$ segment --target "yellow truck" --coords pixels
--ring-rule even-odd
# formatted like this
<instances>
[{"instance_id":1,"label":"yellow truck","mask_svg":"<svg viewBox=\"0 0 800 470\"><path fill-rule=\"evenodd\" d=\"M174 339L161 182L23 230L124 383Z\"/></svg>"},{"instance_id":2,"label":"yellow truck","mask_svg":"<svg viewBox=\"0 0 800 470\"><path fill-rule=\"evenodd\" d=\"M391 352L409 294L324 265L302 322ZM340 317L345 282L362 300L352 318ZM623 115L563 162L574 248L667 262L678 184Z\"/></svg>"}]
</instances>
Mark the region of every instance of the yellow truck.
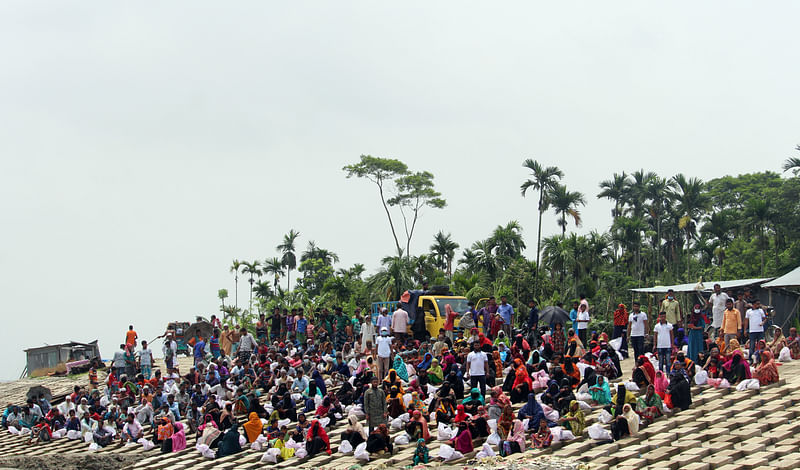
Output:
<instances>
[{"instance_id":1,"label":"yellow truck","mask_svg":"<svg viewBox=\"0 0 800 470\"><path fill-rule=\"evenodd\" d=\"M430 337L436 337L446 321L446 305L448 305L458 314L453 326L458 327L460 318L468 309L468 298L461 296L455 296L448 292L433 290L426 291L418 290L411 290L405 292L399 301L387 302L376 302L372 304L372 311L373 323L377 318L381 308L387 308L390 313L401 306L409 315L409 320L411 324L411 330L415 339L424 340Z\"/></svg>"}]
</instances>

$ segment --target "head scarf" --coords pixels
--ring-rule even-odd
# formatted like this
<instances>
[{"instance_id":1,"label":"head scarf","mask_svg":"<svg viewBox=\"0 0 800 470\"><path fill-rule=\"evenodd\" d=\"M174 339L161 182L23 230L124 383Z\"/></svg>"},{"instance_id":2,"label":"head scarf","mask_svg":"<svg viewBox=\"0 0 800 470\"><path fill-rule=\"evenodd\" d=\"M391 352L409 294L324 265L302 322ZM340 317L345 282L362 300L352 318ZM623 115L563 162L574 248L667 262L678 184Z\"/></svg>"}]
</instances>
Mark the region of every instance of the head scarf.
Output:
<instances>
[{"instance_id":1,"label":"head scarf","mask_svg":"<svg viewBox=\"0 0 800 470\"><path fill-rule=\"evenodd\" d=\"M187 447L186 437L184 429L183 424L179 422L176 422L174 427L175 431L171 437L172 443L172 452L177 452L183 450Z\"/></svg>"},{"instance_id":2,"label":"head scarf","mask_svg":"<svg viewBox=\"0 0 800 470\"><path fill-rule=\"evenodd\" d=\"M327 394L327 388L323 379L318 369L314 369L312 376L313 381L316 385L317 389L323 396Z\"/></svg>"},{"instance_id":3,"label":"head scarf","mask_svg":"<svg viewBox=\"0 0 800 470\"><path fill-rule=\"evenodd\" d=\"M726 347L725 355L732 354L736 351L740 351L740 345L737 339L731 339L727 348Z\"/></svg>"},{"instance_id":4,"label":"head scarf","mask_svg":"<svg viewBox=\"0 0 800 470\"><path fill-rule=\"evenodd\" d=\"M466 420L468 416L465 412L465 408L464 405L460 404L457 407L457 412L455 417L454 420L455 424Z\"/></svg>"},{"instance_id":5,"label":"head scarf","mask_svg":"<svg viewBox=\"0 0 800 470\"><path fill-rule=\"evenodd\" d=\"M422 434L424 440L428 440L430 436L429 431L427 420L423 417L421 412L418 410L414 410L412 417L412 421L421 423Z\"/></svg>"},{"instance_id":6,"label":"head scarf","mask_svg":"<svg viewBox=\"0 0 800 470\"><path fill-rule=\"evenodd\" d=\"M638 433L640 421L639 416L635 413L630 405L626 403L623 407L622 415L628 423L628 427L630 435L634 436Z\"/></svg>"},{"instance_id":7,"label":"head scarf","mask_svg":"<svg viewBox=\"0 0 800 470\"><path fill-rule=\"evenodd\" d=\"M417 369L422 370L427 370L431 365L433 358L432 354L428 352L429 353L425 353L423 360L417 365Z\"/></svg>"},{"instance_id":8,"label":"head scarf","mask_svg":"<svg viewBox=\"0 0 800 470\"><path fill-rule=\"evenodd\" d=\"M414 454L414 461L415 465L421 463L428 463L429 457L429 453L428 449L425 444L427 439L421 438L417 442L417 447Z\"/></svg>"},{"instance_id":9,"label":"head scarf","mask_svg":"<svg viewBox=\"0 0 800 470\"><path fill-rule=\"evenodd\" d=\"M518 411L518 418L521 419L529 418L529 427L534 423L538 423L540 419L545 419L543 410L536 398L536 394L531 392L528 396L528 402Z\"/></svg>"},{"instance_id":10,"label":"head scarf","mask_svg":"<svg viewBox=\"0 0 800 470\"><path fill-rule=\"evenodd\" d=\"M515 374L515 379L512 388L519 386L525 382L528 386L529 390L532 390L533 386L532 381L527 371L527 369L520 359L515 359L514 362L516 367Z\"/></svg>"},{"instance_id":11,"label":"head scarf","mask_svg":"<svg viewBox=\"0 0 800 470\"><path fill-rule=\"evenodd\" d=\"M429 377L432 376L437 378L439 383L443 380L443 371L437 359L433 359L430 367L427 372Z\"/></svg>"},{"instance_id":12,"label":"head scarf","mask_svg":"<svg viewBox=\"0 0 800 470\"><path fill-rule=\"evenodd\" d=\"M326 445L326 452L329 456L331 453L329 437L323 428L318 420L314 420L311 425L307 434L306 439L309 442L313 441L315 437L319 437L323 440Z\"/></svg>"},{"instance_id":13,"label":"head scarf","mask_svg":"<svg viewBox=\"0 0 800 470\"><path fill-rule=\"evenodd\" d=\"M348 422L349 424L347 428L348 431L355 432L361 435L363 439L367 440L367 436L362 424L358 420L357 416L352 414L348 416Z\"/></svg>"},{"instance_id":14,"label":"head scarf","mask_svg":"<svg viewBox=\"0 0 800 470\"><path fill-rule=\"evenodd\" d=\"M232 427L226 432L221 441L218 448L217 457L222 457L241 452L241 446L239 440L238 424L234 420Z\"/></svg>"},{"instance_id":15,"label":"head scarf","mask_svg":"<svg viewBox=\"0 0 800 470\"><path fill-rule=\"evenodd\" d=\"M426 411L426 407L424 403L419 397L419 393L415 391L411 393L412 397L410 404L414 409L416 412L417 410L423 413Z\"/></svg>"},{"instance_id":16,"label":"head scarf","mask_svg":"<svg viewBox=\"0 0 800 470\"><path fill-rule=\"evenodd\" d=\"M360 374L365 370L368 368L367 362L365 359L361 359L357 368L355 372L357 376L359 374Z\"/></svg>"},{"instance_id":17,"label":"head scarf","mask_svg":"<svg viewBox=\"0 0 800 470\"><path fill-rule=\"evenodd\" d=\"M497 393L497 397L496 399L498 403L501 407L504 407L511 404L510 398L504 393L501 386L496 386L491 390Z\"/></svg>"},{"instance_id":18,"label":"head scarf","mask_svg":"<svg viewBox=\"0 0 800 470\"><path fill-rule=\"evenodd\" d=\"M640 366L645 374L648 378L650 383L653 383L655 376L655 369L653 365L650 361L644 354L638 357L644 360L643 366Z\"/></svg>"},{"instance_id":19,"label":"head scarf","mask_svg":"<svg viewBox=\"0 0 800 470\"><path fill-rule=\"evenodd\" d=\"M524 431L525 430L522 421L516 418L513 422L513 429L507 440L510 441L517 442L522 450L526 448Z\"/></svg>"},{"instance_id":20,"label":"head scarf","mask_svg":"<svg viewBox=\"0 0 800 470\"><path fill-rule=\"evenodd\" d=\"M656 372L656 375L653 384L656 392L659 396L663 396L669 383L663 372L660 370Z\"/></svg>"},{"instance_id":21,"label":"head scarf","mask_svg":"<svg viewBox=\"0 0 800 470\"><path fill-rule=\"evenodd\" d=\"M570 403L569 410L564 417L571 418L575 418L575 421L569 421L569 427L573 434L577 437L581 436L585 427L585 418L584 414L576 400L572 400Z\"/></svg>"},{"instance_id":22,"label":"head scarf","mask_svg":"<svg viewBox=\"0 0 800 470\"><path fill-rule=\"evenodd\" d=\"M404 362L400 354L396 354L393 364L393 367L397 374L400 379L406 382L409 380L408 371Z\"/></svg>"},{"instance_id":23,"label":"head scarf","mask_svg":"<svg viewBox=\"0 0 800 470\"><path fill-rule=\"evenodd\" d=\"M255 442L256 438L261 435L263 429L263 425L259 417L255 412L251 412L248 417L248 421L243 424L248 440L248 442Z\"/></svg>"},{"instance_id":24,"label":"head scarf","mask_svg":"<svg viewBox=\"0 0 800 470\"><path fill-rule=\"evenodd\" d=\"M462 401L463 404L465 404L472 401L476 401L480 402L481 405L485 404L484 397L480 394L480 389L476 387L477 388L472 388L470 392L470 396L469 396Z\"/></svg>"}]
</instances>

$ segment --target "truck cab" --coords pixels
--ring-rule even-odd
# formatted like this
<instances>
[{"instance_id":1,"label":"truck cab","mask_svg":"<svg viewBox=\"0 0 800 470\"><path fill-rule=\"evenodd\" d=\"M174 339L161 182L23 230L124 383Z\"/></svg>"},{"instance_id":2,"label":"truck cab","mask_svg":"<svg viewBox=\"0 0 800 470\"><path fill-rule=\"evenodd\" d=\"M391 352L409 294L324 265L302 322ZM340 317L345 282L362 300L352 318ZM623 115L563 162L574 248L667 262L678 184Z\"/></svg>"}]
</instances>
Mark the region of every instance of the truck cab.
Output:
<instances>
[{"instance_id":1,"label":"truck cab","mask_svg":"<svg viewBox=\"0 0 800 470\"><path fill-rule=\"evenodd\" d=\"M466 297L458 296L428 295L421 295L418 299L417 306L418 312L424 312L425 330L428 337L437 337L440 329L443 328L446 321L446 311L445 306L448 304L457 315L454 323L454 327L458 327L461 315L468 310L468 301Z\"/></svg>"}]
</instances>

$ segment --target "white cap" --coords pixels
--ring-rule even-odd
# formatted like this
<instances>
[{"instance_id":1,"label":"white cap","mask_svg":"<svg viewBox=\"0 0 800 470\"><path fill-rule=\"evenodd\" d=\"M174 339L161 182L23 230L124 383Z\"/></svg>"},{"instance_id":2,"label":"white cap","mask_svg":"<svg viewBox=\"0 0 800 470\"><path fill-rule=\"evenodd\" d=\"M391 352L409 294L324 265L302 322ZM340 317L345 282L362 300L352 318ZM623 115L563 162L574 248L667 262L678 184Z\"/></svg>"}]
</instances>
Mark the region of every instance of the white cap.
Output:
<instances>
[{"instance_id":1,"label":"white cap","mask_svg":"<svg viewBox=\"0 0 800 470\"><path fill-rule=\"evenodd\" d=\"M381 332L385 331L388 332L388 328L386 327L382 327L381 330Z\"/></svg>"}]
</instances>

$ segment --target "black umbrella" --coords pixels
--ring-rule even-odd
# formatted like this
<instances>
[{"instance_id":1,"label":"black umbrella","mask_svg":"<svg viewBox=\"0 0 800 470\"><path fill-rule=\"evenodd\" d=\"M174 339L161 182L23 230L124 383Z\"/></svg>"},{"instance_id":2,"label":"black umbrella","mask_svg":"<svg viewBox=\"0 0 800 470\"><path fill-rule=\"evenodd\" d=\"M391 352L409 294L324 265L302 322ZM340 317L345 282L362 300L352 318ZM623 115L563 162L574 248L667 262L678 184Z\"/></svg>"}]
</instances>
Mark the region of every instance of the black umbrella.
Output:
<instances>
[{"instance_id":1,"label":"black umbrella","mask_svg":"<svg viewBox=\"0 0 800 470\"><path fill-rule=\"evenodd\" d=\"M210 337L213 332L213 328L210 322L201 321L194 323L184 330L184 336L187 340L196 336L201 336L206 340Z\"/></svg>"},{"instance_id":2,"label":"black umbrella","mask_svg":"<svg viewBox=\"0 0 800 470\"><path fill-rule=\"evenodd\" d=\"M30 388L26 395L28 399L38 400L40 395L44 395L46 400L51 401L52 399L52 394L50 389L41 385L37 385Z\"/></svg>"},{"instance_id":3,"label":"black umbrella","mask_svg":"<svg viewBox=\"0 0 800 470\"><path fill-rule=\"evenodd\" d=\"M557 306L547 306L539 314L539 323L547 325L559 323L564 324L571 321L569 314L566 310Z\"/></svg>"}]
</instances>

